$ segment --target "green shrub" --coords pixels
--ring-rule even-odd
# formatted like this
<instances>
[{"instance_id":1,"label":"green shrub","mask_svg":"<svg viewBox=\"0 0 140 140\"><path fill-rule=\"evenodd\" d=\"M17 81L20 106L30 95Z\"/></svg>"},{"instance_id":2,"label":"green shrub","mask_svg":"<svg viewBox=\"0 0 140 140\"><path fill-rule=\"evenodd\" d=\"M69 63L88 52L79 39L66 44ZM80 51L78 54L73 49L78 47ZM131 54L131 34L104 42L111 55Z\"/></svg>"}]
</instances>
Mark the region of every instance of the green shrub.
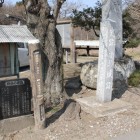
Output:
<instances>
[{"instance_id":1,"label":"green shrub","mask_svg":"<svg viewBox=\"0 0 140 140\"><path fill-rule=\"evenodd\" d=\"M128 79L128 85L136 87L140 85L140 70L137 70L133 72Z\"/></svg>"},{"instance_id":2,"label":"green shrub","mask_svg":"<svg viewBox=\"0 0 140 140\"><path fill-rule=\"evenodd\" d=\"M125 48L134 48L138 47L139 43L140 45L140 40L136 39L133 39L129 41L125 46Z\"/></svg>"}]
</instances>

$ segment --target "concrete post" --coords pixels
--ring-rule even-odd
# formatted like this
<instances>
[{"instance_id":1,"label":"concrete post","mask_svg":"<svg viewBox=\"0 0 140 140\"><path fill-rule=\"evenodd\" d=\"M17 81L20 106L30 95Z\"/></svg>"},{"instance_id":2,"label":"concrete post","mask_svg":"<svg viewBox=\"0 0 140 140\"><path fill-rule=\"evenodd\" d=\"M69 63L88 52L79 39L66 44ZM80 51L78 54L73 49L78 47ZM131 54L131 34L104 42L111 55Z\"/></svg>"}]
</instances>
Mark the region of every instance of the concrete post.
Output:
<instances>
[{"instance_id":1,"label":"concrete post","mask_svg":"<svg viewBox=\"0 0 140 140\"><path fill-rule=\"evenodd\" d=\"M74 28L71 24L71 46L70 50L71 56L71 63L76 63L76 46L74 42Z\"/></svg>"},{"instance_id":2,"label":"concrete post","mask_svg":"<svg viewBox=\"0 0 140 140\"><path fill-rule=\"evenodd\" d=\"M37 44L29 44L29 51L30 63L31 79L32 90L33 102L34 117L35 121L35 128L37 129L41 129L45 128L45 113L44 104L44 100L42 92L42 71L41 67L42 67L40 62L41 56L39 52L35 50L38 50Z\"/></svg>"},{"instance_id":3,"label":"concrete post","mask_svg":"<svg viewBox=\"0 0 140 140\"><path fill-rule=\"evenodd\" d=\"M66 64L68 64L68 49L66 47L65 51L66 57Z\"/></svg>"},{"instance_id":4,"label":"concrete post","mask_svg":"<svg viewBox=\"0 0 140 140\"><path fill-rule=\"evenodd\" d=\"M40 112L37 112L37 122L36 127L40 129L41 128L45 128L45 110L44 97L42 89L43 89L43 80L42 69L42 65L41 52L38 50L37 50L33 52L34 66L35 83L36 87L37 97L36 95L36 100L37 110Z\"/></svg>"}]
</instances>

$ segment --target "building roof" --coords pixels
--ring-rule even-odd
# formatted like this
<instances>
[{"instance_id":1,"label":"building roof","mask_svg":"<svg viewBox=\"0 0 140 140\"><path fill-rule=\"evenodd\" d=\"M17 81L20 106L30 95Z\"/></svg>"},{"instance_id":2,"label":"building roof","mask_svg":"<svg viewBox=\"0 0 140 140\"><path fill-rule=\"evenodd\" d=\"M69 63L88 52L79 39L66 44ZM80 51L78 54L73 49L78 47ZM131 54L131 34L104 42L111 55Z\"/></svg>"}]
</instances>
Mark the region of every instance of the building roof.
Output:
<instances>
[{"instance_id":1,"label":"building roof","mask_svg":"<svg viewBox=\"0 0 140 140\"><path fill-rule=\"evenodd\" d=\"M23 25L25 26L13 25L0 25L0 43L4 43L8 42L6 43L15 42L20 42L31 43L35 44L33 43L39 43L39 40L34 37L28 29L27 26Z\"/></svg>"}]
</instances>

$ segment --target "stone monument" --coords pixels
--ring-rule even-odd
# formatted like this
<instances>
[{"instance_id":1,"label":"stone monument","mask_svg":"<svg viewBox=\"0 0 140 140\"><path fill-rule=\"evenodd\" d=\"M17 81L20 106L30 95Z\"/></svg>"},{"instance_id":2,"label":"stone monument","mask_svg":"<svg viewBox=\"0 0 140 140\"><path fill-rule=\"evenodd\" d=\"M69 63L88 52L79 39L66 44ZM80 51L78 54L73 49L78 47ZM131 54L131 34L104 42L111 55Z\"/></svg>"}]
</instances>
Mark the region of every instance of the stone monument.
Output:
<instances>
[{"instance_id":1,"label":"stone monument","mask_svg":"<svg viewBox=\"0 0 140 140\"><path fill-rule=\"evenodd\" d=\"M115 36L115 59L120 59L123 55L122 40L122 0L102 0L102 19L101 23L104 23L103 27L104 26L106 22L109 22L111 25L113 29ZM105 34L107 32L101 32L101 34ZM101 27L102 29L102 24Z\"/></svg>"},{"instance_id":2,"label":"stone monument","mask_svg":"<svg viewBox=\"0 0 140 140\"><path fill-rule=\"evenodd\" d=\"M123 54L122 41L122 1L120 0L102 0L102 17L100 35L100 39L99 54L98 67L97 86L97 90L96 97L99 102L106 102L111 101L112 95L113 75L114 59L119 59L121 58Z\"/></svg>"},{"instance_id":3,"label":"stone monument","mask_svg":"<svg viewBox=\"0 0 140 140\"><path fill-rule=\"evenodd\" d=\"M41 52L38 47L38 44L28 44L30 45L29 48L30 64L31 77L32 85L32 90L33 98L32 96L33 104L34 115L35 125L35 129L44 129L46 126L45 108L44 101L44 96L42 88L43 84L43 78L42 67L42 63L39 62L42 62Z\"/></svg>"}]
</instances>

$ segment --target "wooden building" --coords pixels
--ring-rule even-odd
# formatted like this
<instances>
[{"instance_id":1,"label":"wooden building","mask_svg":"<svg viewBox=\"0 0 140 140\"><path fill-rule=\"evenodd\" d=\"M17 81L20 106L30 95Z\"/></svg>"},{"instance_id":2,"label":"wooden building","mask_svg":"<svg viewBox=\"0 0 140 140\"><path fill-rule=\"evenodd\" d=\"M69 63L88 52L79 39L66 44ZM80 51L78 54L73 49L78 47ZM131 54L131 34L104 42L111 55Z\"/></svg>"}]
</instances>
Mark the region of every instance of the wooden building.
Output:
<instances>
[{"instance_id":1,"label":"wooden building","mask_svg":"<svg viewBox=\"0 0 140 140\"><path fill-rule=\"evenodd\" d=\"M19 74L18 55L18 44L16 43L24 43L39 42L30 32L27 28L27 26L9 25L0 25L0 77L9 76L17 75Z\"/></svg>"}]
</instances>

